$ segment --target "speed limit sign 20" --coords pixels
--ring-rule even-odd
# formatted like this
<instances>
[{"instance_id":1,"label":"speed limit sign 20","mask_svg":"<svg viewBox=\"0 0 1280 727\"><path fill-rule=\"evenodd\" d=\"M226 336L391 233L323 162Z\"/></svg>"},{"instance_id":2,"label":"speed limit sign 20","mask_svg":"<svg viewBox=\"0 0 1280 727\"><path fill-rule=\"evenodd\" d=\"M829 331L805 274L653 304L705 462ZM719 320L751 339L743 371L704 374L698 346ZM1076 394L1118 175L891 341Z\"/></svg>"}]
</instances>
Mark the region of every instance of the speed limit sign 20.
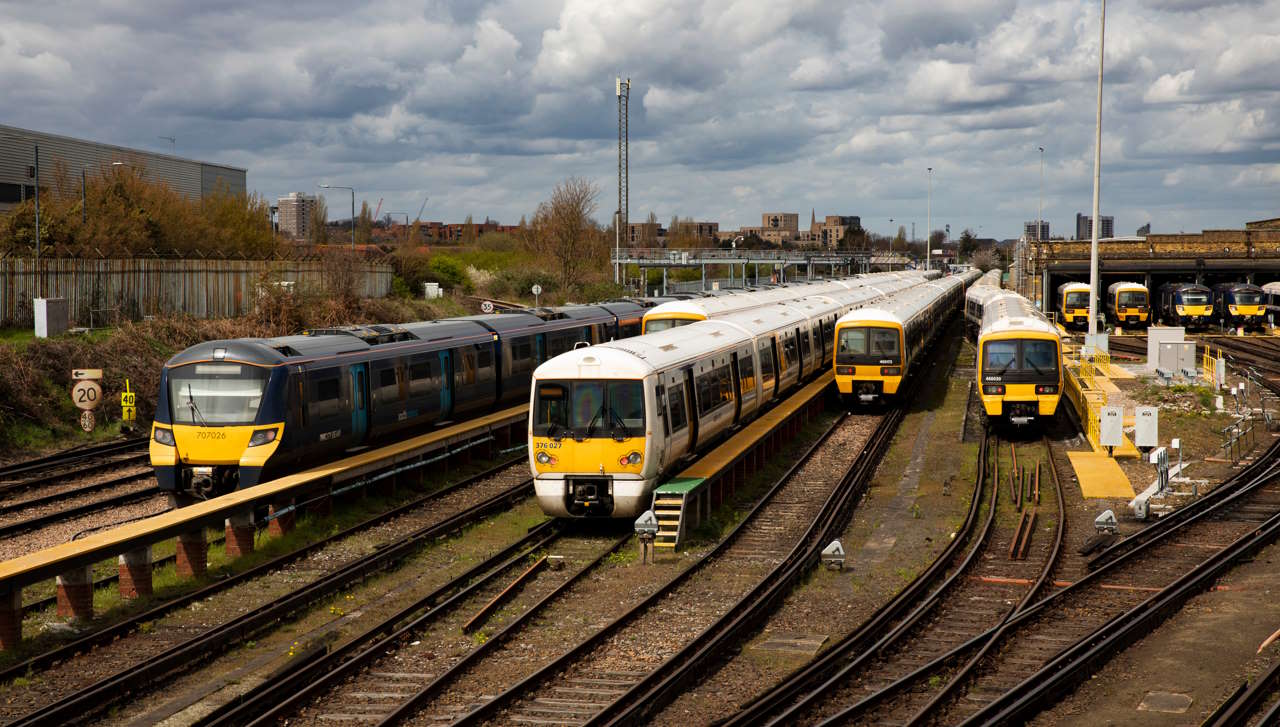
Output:
<instances>
[{"instance_id":1,"label":"speed limit sign 20","mask_svg":"<svg viewBox=\"0 0 1280 727\"><path fill-rule=\"evenodd\" d=\"M95 409L100 403L102 395L102 389L98 382L93 380L80 380L74 385L71 392L73 404L78 408L86 411Z\"/></svg>"}]
</instances>

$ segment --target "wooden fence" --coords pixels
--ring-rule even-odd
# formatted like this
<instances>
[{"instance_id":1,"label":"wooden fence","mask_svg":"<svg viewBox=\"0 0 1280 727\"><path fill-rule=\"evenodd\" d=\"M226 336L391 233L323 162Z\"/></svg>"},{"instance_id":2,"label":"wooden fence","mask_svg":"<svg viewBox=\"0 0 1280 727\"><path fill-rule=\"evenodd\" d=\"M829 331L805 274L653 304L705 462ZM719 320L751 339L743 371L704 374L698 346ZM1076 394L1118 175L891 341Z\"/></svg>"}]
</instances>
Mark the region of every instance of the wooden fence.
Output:
<instances>
[{"instance_id":1,"label":"wooden fence","mask_svg":"<svg viewBox=\"0 0 1280 727\"><path fill-rule=\"evenodd\" d=\"M349 284L358 297L384 297L391 293L393 272L390 264L347 258L291 260L219 260L146 258L122 259L50 258L39 260L12 257L0 259L0 326L29 326L33 323L32 298L67 298L73 326L99 325L121 318L139 318L145 315L184 313L201 318L231 317L250 311L261 284L292 283L293 290L325 292Z\"/></svg>"}]
</instances>

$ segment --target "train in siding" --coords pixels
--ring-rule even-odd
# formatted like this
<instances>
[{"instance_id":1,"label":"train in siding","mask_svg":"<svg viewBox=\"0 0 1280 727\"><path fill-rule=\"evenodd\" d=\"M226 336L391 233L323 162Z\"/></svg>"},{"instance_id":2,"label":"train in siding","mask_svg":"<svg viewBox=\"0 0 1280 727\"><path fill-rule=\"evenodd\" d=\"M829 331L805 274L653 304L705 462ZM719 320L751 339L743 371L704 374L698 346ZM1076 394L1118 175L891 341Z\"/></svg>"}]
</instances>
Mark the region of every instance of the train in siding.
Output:
<instances>
[{"instance_id":1,"label":"train in siding","mask_svg":"<svg viewBox=\"0 0 1280 727\"><path fill-rule=\"evenodd\" d=\"M1015 424L1027 424L1037 419L1055 416L1061 397L1064 377L1061 368L1061 337L1058 329L1023 296L987 285L973 285L966 294L966 316L975 315L980 322L976 330L975 372L985 413L988 418Z\"/></svg>"},{"instance_id":2,"label":"train in siding","mask_svg":"<svg viewBox=\"0 0 1280 727\"><path fill-rule=\"evenodd\" d=\"M1068 282L1059 286L1056 300L1060 318L1064 326L1086 327L1088 323L1090 294L1091 292L1089 284L1077 282Z\"/></svg>"},{"instance_id":3,"label":"train in siding","mask_svg":"<svg viewBox=\"0 0 1280 727\"><path fill-rule=\"evenodd\" d=\"M1264 301L1268 321L1272 326L1277 318L1277 313L1280 313L1280 282L1271 282L1263 285L1262 289L1264 296Z\"/></svg>"},{"instance_id":4,"label":"train in siding","mask_svg":"<svg viewBox=\"0 0 1280 727\"><path fill-rule=\"evenodd\" d=\"M811 283L797 284L749 292L729 297L705 298L670 302L654 306L646 311L643 318L643 333L651 333L756 307L799 299L807 296L834 293L869 286L882 295L904 289L922 281L939 277L940 272L899 271L894 272L872 273Z\"/></svg>"},{"instance_id":5,"label":"train in siding","mask_svg":"<svg viewBox=\"0 0 1280 727\"><path fill-rule=\"evenodd\" d=\"M1159 298L1159 316L1163 325L1193 327L1205 327L1211 325L1213 318L1213 293L1208 287L1196 283L1172 282L1160 286L1158 290Z\"/></svg>"},{"instance_id":6,"label":"train in siding","mask_svg":"<svg viewBox=\"0 0 1280 727\"><path fill-rule=\"evenodd\" d=\"M1148 288L1144 284L1133 282L1116 282L1107 287L1106 313L1119 326L1145 327L1150 319L1150 305Z\"/></svg>"},{"instance_id":7,"label":"train in siding","mask_svg":"<svg viewBox=\"0 0 1280 727\"><path fill-rule=\"evenodd\" d=\"M775 401L831 365L835 321L846 312L876 297L868 289L853 289L758 307L566 353L543 364L534 370L529 425L529 457L539 504L546 513L560 517L636 518L650 506L652 489L686 457L712 447L734 427L749 421Z\"/></svg>"},{"instance_id":8,"label":"train in siding","mask_svg":"<svg viewBox=\"0 0 1280 727\"><path fill-rule=\"evenodd\" d=\"M528 401L531 374L536 366L573 348L636 335L640 330L643 302L626 301L453 318L396 325L354 326L314 330L305 335L210 341L193 346L172 357L163 368L149 455L160 488L174 494L181 503L224 494L315 463L338 458L350 450L417 429L468 418Z\"/></svg>"},{"instance_id":9,"label":"train in siding","mask_svg":"<svg viewBox=\"0 0 1280 727\"><path fill-rule=\"evenodd\" d=\"M966 291L964 311L966 331L976 340L977 333L982 323L982 310L981 303L986 297L1002 291L1003 273L996 268L985 273Z\"/></svg>"},{"instance_id":10,"label":"train in siding","mask_svg":"<svg viewBox=\"0 0 1280 727\"><path fill-rule=\"evenodd\" d=\"M1213 301L1214 317L1222 328L1263 329L1266 323L1266 305L1264 299L1264 292L1261 287L1248 283L1223 283L1213 286Z\"/></svg>"},{"instance_id":11,"label":"train in siding","mask_svg":"<svg viewBox=\"0 0 1280 727\"><path fill-rule=\"evenodd\" d=\"M885 297L872 306L858 308L840 316L835 325L836 350L834 360L834 376L838 391L844 397L855 397L864 402L897 395L901 384L923 352L961 306L967 289L981 277L979 272L971 270L958 275L922 283L907 290Z\"/></svg>"}]
</instances>

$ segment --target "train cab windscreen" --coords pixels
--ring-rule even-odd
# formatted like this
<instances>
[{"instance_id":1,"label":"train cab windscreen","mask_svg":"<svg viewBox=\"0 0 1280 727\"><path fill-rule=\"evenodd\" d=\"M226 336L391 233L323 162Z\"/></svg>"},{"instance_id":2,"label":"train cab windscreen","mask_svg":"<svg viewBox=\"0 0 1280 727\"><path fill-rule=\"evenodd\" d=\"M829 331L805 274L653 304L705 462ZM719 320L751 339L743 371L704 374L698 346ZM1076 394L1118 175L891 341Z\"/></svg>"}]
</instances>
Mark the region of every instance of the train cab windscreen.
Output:
<instances>
[{"instance_id":1,"label":"train cab windscreen","mask_svg":"<svg viewBox=\"0 0 1280 727\"><path fill-rule=\"evenodd\" d=\"M862 362L897 362L901 354L899 342L899 334L898 329L861 326L842 328L839 335L837 350L837 363L852 364Z\"/></svg>"},{"instance_id":2,"label":"train cab windscreen","mask_svg":"<svg viewBox=\"0 0 1280 727\"><path fill-rule=\"evenodd\" d=\"M247 425L255 422L271 370L265 368L237 363L196 363L170 369L168 373L169 401L173 423L204 426L219 425Z\"/></svg>"},{"instance_id":3,"label":"train cab windscreen","mask_svg":"<svg viewBox=\"0 0 1280 727\"><path fill-rule=\"evenodd\" d=\"M1143 291L1131 290L1133 291L1120 291L1117 296L1117 306L1123 308L1137 308L1147 306L1147 293Z\"/></svg>"},{"instance_id":4,"label":"train cab windscreen","mask_svg":"<svg viewBox=\"0 0 1280 727\"><path fill-rule=\"evenodd\" d=\"M644 437L645 430L643 382L639 381L540 381L537 386L533 430L535 436L581 439L610 437L621 440L630 437Z\"/></svg>"},{"instance_id":5,"label":"train cab windscreen","mask_svg":"<svg viewBox=\"0 0 1280 727\"><path fill-rule=\"evenodd\" d=\"M645 333L649 334L667 330L686 325L695 322L694 320L677 318L668 318L664 319L650 319L643 324Z\"/></svg>"},{"instance_id":6,"label":"train cab windscreen","mask_svg":"<svg viewBox=\"0 0 1280 727\"><path fill-rule=\"evenodd\" d=\"M1260 292L1251 290L1238 290L1233 293L1237 305L1254 306L1262 304L1262 295Z\"/></svg>"},{"instance_id":7,"label":"train cab windscreen","mask_svg":"<svg viewBox=\"0 0 1280 727\"><path fill-rule=\"evenodd\" d=\"M1182 305L1201 306L1210 305L1210 297L1208 291L1190 290L1181 292Z\"/></svg>"},{"instance_id":8,"label":"train cab windscreen","mask_svg":"<svg viewBox=\"0 0 1280 727\"><path fill-rule=\"evenodd\" d=\"M1057 347L1052 340L1004 340L988 341L984 346L984 375L998 376L1014 372L1032 376L1057 378Z\"/></svg>"},{"instance_id":9,"label":"train cab windscreen","mask_svg":"<svg viewBox=\"0 0 1280 727\"><path fill-rule=\"evenodd\" d=\"M1064 306L1071 309L1080 308L1087 308L1089 304L1089 295L1088 291L1067 292L1065 296Z\"/></svg>"}]
</instances>

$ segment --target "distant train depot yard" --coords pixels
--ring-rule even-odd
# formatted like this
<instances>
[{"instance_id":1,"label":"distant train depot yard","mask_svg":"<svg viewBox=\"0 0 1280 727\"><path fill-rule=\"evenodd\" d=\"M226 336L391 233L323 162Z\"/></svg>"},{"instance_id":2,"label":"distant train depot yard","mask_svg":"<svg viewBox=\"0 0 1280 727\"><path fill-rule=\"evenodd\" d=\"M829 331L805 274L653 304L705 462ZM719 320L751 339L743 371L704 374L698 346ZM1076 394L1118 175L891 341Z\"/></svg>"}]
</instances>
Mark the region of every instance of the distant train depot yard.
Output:
<instances>
[{"instance_id":1,"label":"distant train depot yard","mask_svg":"<svg viewBox=\"0 0 1280 727\"><path fill-rule=\"evenodd\" d=\"M316 328L285 337L204 341L173 356L162 369L154 422L140 435L0 467L0 717L8 724L467 724L1094 724L1141 712L1163 723L1262 724L1273 718L1280 693L1280 657L1266 639L1280 628L1280 606L1252 594L1280 531L1280 337L1271 335L1272 292L1248 282L1110 281L1094 301L1078 281L1020 292L1002 269L853 274L740 290L492 312L423 322ZM1249 609L1251 616L1187 674L1156 670L1135 658L1213 640L1185 622L1199 608ZM1107 338L1085 339L1091 303Z\"/></svg>"}]
</instances>

